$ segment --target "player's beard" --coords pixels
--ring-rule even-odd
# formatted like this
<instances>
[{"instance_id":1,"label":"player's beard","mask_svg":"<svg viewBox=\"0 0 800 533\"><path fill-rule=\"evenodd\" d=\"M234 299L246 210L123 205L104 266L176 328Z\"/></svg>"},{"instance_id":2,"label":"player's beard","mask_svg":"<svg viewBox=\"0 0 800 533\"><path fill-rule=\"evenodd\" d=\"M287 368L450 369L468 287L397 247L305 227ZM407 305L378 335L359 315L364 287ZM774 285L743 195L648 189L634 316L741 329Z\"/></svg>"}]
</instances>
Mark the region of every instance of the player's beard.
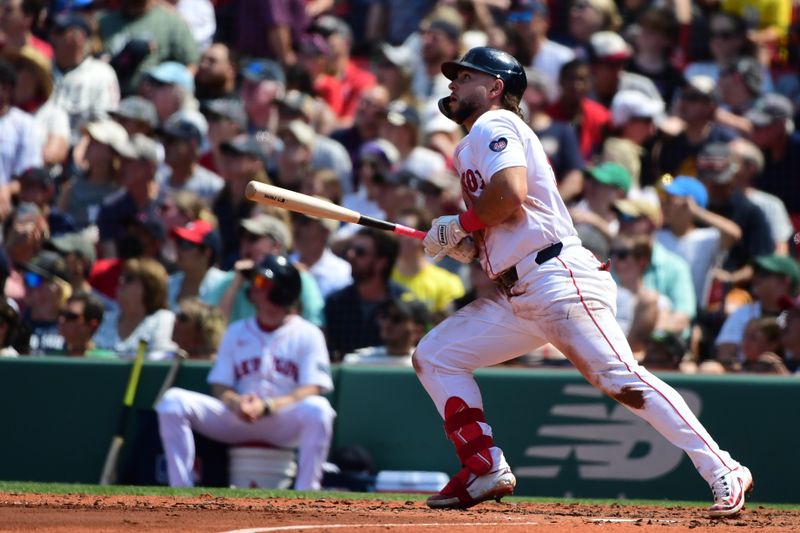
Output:
<instances>
[{"instance_id":1,"label":"player's beard","mask_svg":"<svg viewBox=\"0 0 800 533\"><path fill-rule=\"evenodd\" d=\"M457 100L454 105L448 96L440 102L440 109L445 108L447 112L443 112L449 119L460 125L464 125L462 124L479 109L479 105L473 100L468 99L462 100Z\"/></svg>"}]
</instances>

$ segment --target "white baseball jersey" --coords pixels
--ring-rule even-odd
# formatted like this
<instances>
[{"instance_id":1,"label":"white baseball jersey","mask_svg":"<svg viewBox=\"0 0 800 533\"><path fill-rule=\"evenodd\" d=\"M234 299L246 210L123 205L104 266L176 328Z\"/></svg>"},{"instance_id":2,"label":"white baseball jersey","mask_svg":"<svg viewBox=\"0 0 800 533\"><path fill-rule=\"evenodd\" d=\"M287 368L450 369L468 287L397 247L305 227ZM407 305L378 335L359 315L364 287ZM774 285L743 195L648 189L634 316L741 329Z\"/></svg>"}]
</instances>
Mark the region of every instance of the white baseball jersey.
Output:
<instances>
[{"instance_id":1,"label":"white baseball jersey","mask_svg":"<svg viewBox=\"0 0 800 533\"><path fill-rule=\"evenodd\" d=\"M493 279L502 272L534 252L571 236L577 236L566 207L558 192L555 176L539 139L519 117L507 110L492 110L480 116L467 136L460 142L455 151L454 164L461 181L462 191L466 205L471 207L497 172L509 167L525 167L527 171L528 195L519 212L513 215L503 223L475 233L481 262L486 273Z\"/></svg>"},{"instance_id":2,"label":"white baseball jersey","mask_svg":"<svg viewBox=\"0 0 800 533\"><path fill-rule=\"evenodd\" d=\"M290 393L299 386L316 385L325 391L333 390L329 364L329 356L322 331L300 316L291 315L282 326L271 332L261 330L254 317L235 322L227 330L220 344L217 359L208 377L208 383L229 386L240 394L252 393L262 398L282 396Z\"/></svg>"}]
</instances>

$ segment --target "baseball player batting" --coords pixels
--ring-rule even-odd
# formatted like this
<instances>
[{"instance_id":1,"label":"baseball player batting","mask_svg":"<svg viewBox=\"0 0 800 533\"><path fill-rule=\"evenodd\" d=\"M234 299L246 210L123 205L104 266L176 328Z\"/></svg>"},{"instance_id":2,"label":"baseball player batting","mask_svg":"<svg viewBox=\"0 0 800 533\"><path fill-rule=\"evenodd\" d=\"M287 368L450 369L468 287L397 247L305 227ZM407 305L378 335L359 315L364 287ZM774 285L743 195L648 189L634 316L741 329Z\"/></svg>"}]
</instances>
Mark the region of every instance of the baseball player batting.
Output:
<instances>
[{"instance_id":1,"label":"baseball player batting","mask_svg":"<svg viewBox=\"0 0 800 533\"><path fill-rule=\"evenodd\" d=\"M329 356L322 331L295 313L301 290L300 273L285 257L267 255L253 272L249 296L256 310L256 316L230 324L221 342L218 357L208 377L213 396L177 388L170 388L156 407L161 438L166 458L170 486L193 486L192 469L195 457L193 430L217 441L233 444L251 442L269 443L279 447L298 447L298 469L294 487L299 490L319 490L324 461L327 457L335 414L327 399L319 394L333 389L329 368Z\"/></svg>"},{"instance_id":2,"label":"baseball player batting","mask_svg":"<svg viewBox=\"0 0 800 533\"><path fill-rule=\"evenodd\" d=\"M467 212L435 219L424 240L426 255L437 257L448 255L467 262L477 255L486 273L498 286L495 296L474 301L438 325L420 341L413 360L420 381L433 400L463 467L440 492L426 500L431 508L467 508L487 499L499 499L513 492L516 480L501 450L493 441L491 426L485 421L480 392L471 373L477 368L497 364L519 356L549 341L558 348L589 382L650 423L673 444L686 451L701 476L711 485L714 502L708 512L713 516L730 516L742 510L753 476L714 441L677 392L638 364L615 318L616 285L606 267L582 246L567 210L557 190L555 177L539 140L520 117L518 104L528 82L522 67L510 54L488 47L471 48L461 60L442 64L452 94L439 101L440 112L470 132L455 149L454 163L460 177Z\"/></svg>"}]
</instances>

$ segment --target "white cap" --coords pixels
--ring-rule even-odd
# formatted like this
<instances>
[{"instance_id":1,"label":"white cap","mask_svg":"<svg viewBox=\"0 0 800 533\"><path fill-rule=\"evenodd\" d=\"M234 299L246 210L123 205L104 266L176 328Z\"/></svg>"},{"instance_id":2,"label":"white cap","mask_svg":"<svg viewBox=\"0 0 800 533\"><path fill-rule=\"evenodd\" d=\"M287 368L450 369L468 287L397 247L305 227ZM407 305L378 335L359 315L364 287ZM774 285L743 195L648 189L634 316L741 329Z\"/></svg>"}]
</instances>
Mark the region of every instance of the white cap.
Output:
<instances>
[{"instance_id":1,"label":"white cap","mask_svg":"<svg viewBox=\"0 0 800 533\"><path fill-rule=\"evenodd\" d=\"M108 146L118 152L120 151L120 147L124 147L128 141L128 133L120 124L115 121L107 119L97 121L88 123L84 127L87 133L97 142Z\"/></svg>"},{"instance_id":2,"label":"white cap","mask_svg":"<svg viewBox=\"0 0 800 533\"><path fill-rule=\"evenodd\" d=\"M380 45L380 52L388 61L408 74L412 72L414 65L414 58L410 48L407 46L393 46L387 42Z\"/></svg>"},{"instance_id":3,"label":"white cap","mask_svg":"<svg viewBox=\"0 0 800 533\"><path fill-rule=\"evenodd\" d=\"M286 125L286 129L302 144L310 148L313 147L315 141L316 135L312 127L300 120L295 119L291 121Z\"/></svg>"},{"instance_id":4,"label":"white cap","mask_svg":"<svg viewBox=\"0 0 800 533\"><path fill-rule=\"evenodd\" d=\"M441 188L446 188L449 184L449 180L447 180L447 166L445 158L439 153L424 147L415 147L401 166L401 170L407 171L413 174L419 178L427 181Z\"/></svg>"},{"instance_id":5,"label":"white cap","mask_svg":"<svg viewBox=\"0 0 800 533\"><path fill-rule=\"evenodd\" d=\"M593 55L597 60L606 61L622 61L631 57L632 53L631 47L628 44L619 34L609 31L601 31L592 35L590 39L590 43Z\"/></svg>"},{"instance_id":6,"label":"white cap","mask_svg":"<svg viewBox=\"0 0 800 533\"><path fill-rule=\"evenodd\" d=\"M612 125L617 128L634 118L650 118L657 123L660 119L664 112L664 103L659 99L655 99L637 90L625 90L617 93L612 100L611 107Z\"/></svg>"},{"instance_id":7,"label":"white cap","mask_svg":"<svg viewBox=\"0 0 800 533\"><path fill-rule=\"evenodd\" d=\"M446 117L440 111L438 105L438 101L433 100L426 103L423 118L423 132L426 136L436 132L441 132L452 133L458 130L459 125Z\"/></svg>"}]
</instances>

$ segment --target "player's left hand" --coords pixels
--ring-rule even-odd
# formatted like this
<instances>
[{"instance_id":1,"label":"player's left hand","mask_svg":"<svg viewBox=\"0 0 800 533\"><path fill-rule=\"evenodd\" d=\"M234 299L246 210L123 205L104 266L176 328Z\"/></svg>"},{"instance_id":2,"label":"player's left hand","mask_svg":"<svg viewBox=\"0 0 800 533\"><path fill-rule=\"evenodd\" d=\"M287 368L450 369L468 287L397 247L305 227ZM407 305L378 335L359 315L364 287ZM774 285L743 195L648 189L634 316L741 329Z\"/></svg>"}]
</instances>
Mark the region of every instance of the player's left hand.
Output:
<instances>
[{"instance_id":1,"label":"player's left hand","mask_svg":"<svg viewBox=\"0 0 800 533\"><path fill-rule=\"evenodd\" d=\"M451 250L459 244L468 234L461 226L458 215L447 215L435 218L423 241L425 254L437 261L444 257Z\"/></svg>"},{"instance_id":2,"label":"player's left hand","mask_svg":"<svg viewBox=\"0 0 800 533\"><path fill-rule=\"evenodd\" d=\"M477 250L473 237L467 237L459 242L457 246L454 247L447 252L448 256L464 264L470 264L477 256Z\"/></svg>"}]
</instances>

